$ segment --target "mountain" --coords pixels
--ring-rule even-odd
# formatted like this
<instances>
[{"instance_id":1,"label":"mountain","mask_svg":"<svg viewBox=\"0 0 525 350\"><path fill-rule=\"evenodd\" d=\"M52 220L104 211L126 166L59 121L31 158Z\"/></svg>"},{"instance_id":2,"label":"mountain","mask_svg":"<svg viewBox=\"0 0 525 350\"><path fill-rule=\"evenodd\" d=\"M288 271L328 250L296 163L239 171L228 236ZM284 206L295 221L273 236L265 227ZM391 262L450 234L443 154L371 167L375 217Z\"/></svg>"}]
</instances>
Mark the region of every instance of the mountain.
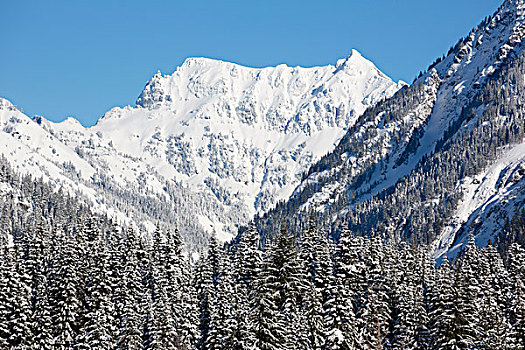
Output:
<instances>
[{"instance_id":1,"label":"mountain","mask_svg":"<svg viewBox=\"0 0 525 350\"><path fill-rule=\"evenodd\" d=\"M53 123L40 116L31 119L5 99L0 99L0 150L17 171L40 177L82 199L96 210L116 217L122 222L144 222L147 230L152 230L157 222L179 226L188 243L199 246L212 230L223 240L235 234L237 226L245 224L256 214L272 208L278 201L287 199L299 182L304 171L333 147L366 108L394 94L404 83L395 83L354 49L349 56L333 65L308 68L280 66L264 68L248 68L232 63L203 58L189 58L171 75L156 74L146 85L134 107L115 108L106 113L93 127L85 128L72 117L60 123Z\"/></svg>"},{"instance_id":2,"label":"mountain","mask_svg":"<svg viewBox=\"0 0 525 350\"><path fill-rule=\"evenodd\" d=\"M56 125L39 116L30 118L6 99L0 99L0 349L276 349L523 349L525 334L525 58L522 41L525 30L525 1L508 0L409 86L393 83L356 52L333 67L253 69L206 59L190 59L171 76L156 75L146 86L135 107L114 108L93 127L85 128L72 118ZM254 214L256 219L225 245L208 231L213 227L224 240Z\"/></svg>"},{"instance_id":3,"label":"mountain","mask_svg":"<svg viewBox=\"0 0 525 350\"><path fill-rule=\"evenodd\" d=\"M455 256L468 240L469 235L473 235L479 245L506 240L509 220L524 208L525 198L522 189L525 183L524 114L524 100L525 96L523 38L525 34L524 5L523 0L507 0L499 8L450 49L447 55L437 59L411 86L404 87L392 97L367 109L348 130L335 149L312 166L289 200L256 221L262 233L269 234L282 219L298 231L310 216L336 235L345 227L359 233L432 246L435 258L440 259L445 255Z\"/></svg>"}]
</instances>

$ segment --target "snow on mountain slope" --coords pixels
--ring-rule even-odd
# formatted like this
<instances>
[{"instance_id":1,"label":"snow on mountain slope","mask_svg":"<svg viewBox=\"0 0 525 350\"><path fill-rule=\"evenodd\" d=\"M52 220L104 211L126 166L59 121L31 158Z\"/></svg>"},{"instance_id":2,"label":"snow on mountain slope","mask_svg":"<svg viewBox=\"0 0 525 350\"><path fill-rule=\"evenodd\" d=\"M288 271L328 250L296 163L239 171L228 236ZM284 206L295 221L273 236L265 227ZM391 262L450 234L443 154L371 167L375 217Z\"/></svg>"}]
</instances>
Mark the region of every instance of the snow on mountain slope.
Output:
<instances>
[{"instance_id":1,"label":"snow on mountain slope","mask_svg":"<svg viewBox=\"0 0 525 350\"><path fill-rule=\"evenodd\" d=\"M171 75L155 75L138 98L136 107L115 108L106 113L93 128L84 128L72 118L56 124L39 117L34 121L11 107L3 107L1 127L5 134L0 139L0 146L7 158L23 171L33 172L91 196L91 200L115 207L125 215L142 215L134 204L132 209L121 199L131 197L135 203L155 202L147 207L170 207L155 210L179 211L172 219L195 230L215 231L222 240L231 237L237 226L246 223L255 213L265 211L289 196L310 164L332 149L345 131L367 107L395 93L404 83L396 84L353 49L351 55L332 66L305 68L282 65L260 69L243 67L236 64L203 58L189 58ZM151 223L160 219L152 213L149 217Z\"/></svg>"},{"instance_id":2,"label":"snow on mountain slope","mask_svg":"<svg viewBox=\"0 0 525 350\"><path fill-rule=\"evenodd\" d=\"M35 120L40 120L40 117L34 120L25 115L6 99L0 98L0 151L11 163L16 170L23 174L29 174L37 178L44 178L57 188L63 188L73 195L77 195L82 200L92 203L94 209L99 212L105 212L119 220L125 222L130 222L123 213L99 201L96 190L86 185L97 171L90 164L81 158L70 148L63 144L55 137L40 126ZM72 168L76 169L75 173L70 172ZM72 123L69 119L66 123ZM80 126L77 121L73 121Z\"/></svg>"},{"instance_id":3,"label":"snow on mountain slope","mask_svg":"<svg viewBox=\"0 0 525 350\"><path fill-rule=\"evenodd\" d=\"M430 106L426 105L426 112L415 113L422 118L419 123L414 123L414 129L425 123L425 134L420 138L418 150L401 164L396 164L381 176L383 180L377 179L381 184L373 189L372 193L378 193L385 188L393 185L403 176L407 176L422 158L432 152L448 127L469 103L481 86L511 51L522 50L515 45L520 41L525 32L524 13L524 4L520 1L511 1L502 6L494 16L489 23L480 25L470 32L460 45L456 54L449 54L426 74L427 81L431 78L429 83L425 82L430 89L435 89L435 94L427 100ZM397 160L402 155L398 153ZM483 112L479 109L478 114Z\"/></svg>"},{"instance_id":4,"label":"snow on mountain slope","mask_svg":"<svg viewBox=\"0 0 525 350\"><path fill-rule=\"evenodd\" d=\"M413 85L422 85L422 97L406 111L401 119L392 121L385 121L385 113L375 116L375 120L366 122L359 128L347 134L348 139L359 138L371 129L378 135L367 141L367 148L375 151L357 158L351 152L343 155L355 173L364 167L360 165L389 154L388 169L378 169L358 192L364 193L362 199L369 199L371 194L376 194L397 182L400 178L409 174L423 157L433 151L437 142L441 139L448 126L454 121L487 78L492 74L503 59L514 50L525 32L523 1L507 1L496 13L489 22L476 27L466 38L459 42L456 49L437 63L422 77L417 80ZM412 153L406 153L406 159L400 160L413 134L419 128L423 128L424 132L418 140L417 149ZM402 136L397 131L406 128ZM377 147L380 149L380 153L375 152Z\"/></svg>"},{"instance_id":5,"label":"snow on mountain slope","mask_svg":"<svg viewBox=\"0 0 525 350\"><path fill-rule=\"evenodd\" d=\"M495 234L501 231L505 224L505 219L512 217L516 209L522 209L525 204L525 149L525 143L504 147L501 157L481 173L473 177L468 177L463 180L461 186L463 196L450 221L432 245L433 256L439 261L445 254L449 257L455 257L468 242L470 233L474 236L478 245L485 246L491 241L495 241Z\"/></svg>"},{"instance_id":6,"label":"snow on mountain slope","mask_svg":"<svg viewBox=\"0 0 525 350\"><path fill-rule=\"evenodd\" d=\"M392 97L366 110L349 129L335 149L313 165L288 202L269 215L265 222L272 222L272 217L282 217L282 212L310 215L312 211L317 212L318 220L334 231L343 225L360 232L378 232L386 237L430 243L435 237L438 241L434 245L442 252L449 249L444 242L453 243L455 234L444 232L434 233L433 229L440 230L462 192L461 185L467 173L480 169L484 162L494 162L481 151L480 140L471 138L484 130L494 133L486 135L485 144L493 147L499 142L505 143L505 133L521 130L517 124L513 130L505 131L505 121L516 123L514 116L521 111L523 100L513 93L520 91L523 78L519 73L519 60L522 56L525 31L525 6L523 0L506 0L495 13L475 28L443 57L438 59L429 69L410 86L400 90ZM509 79L499 76L500 72L511 68L517 72L515 78ZM509 90L518 101L513 101L503 90ZM449 154L451 145L458 149L459 154ZM265 232L267 224L259 223L259 229ZM458 233L460 222L451 230ZM500 114L508 114L503 118L498 117L498 109ZM502 86L493 87L499 80ZM480 243L488 241L480 236ZM498 106L493 100L498 95ZM511 104L510 113L505 103ZM466 144L458 145L459 139Z\"/></svg>"}]
</instances>

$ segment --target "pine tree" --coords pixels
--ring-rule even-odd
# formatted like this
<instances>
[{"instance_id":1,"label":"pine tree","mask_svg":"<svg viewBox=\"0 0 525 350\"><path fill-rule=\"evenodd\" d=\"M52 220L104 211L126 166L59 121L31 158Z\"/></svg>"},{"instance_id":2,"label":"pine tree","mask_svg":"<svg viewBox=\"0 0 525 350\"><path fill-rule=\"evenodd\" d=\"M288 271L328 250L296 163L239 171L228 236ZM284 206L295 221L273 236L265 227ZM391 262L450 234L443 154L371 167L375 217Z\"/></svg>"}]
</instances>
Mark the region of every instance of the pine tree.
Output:
<instances>
[{"instance_id":1,"label":"pine tree","mask_svg":"<svg viewBox=\"0 0 525 350\"><path fill-rule=\"evenodd\" d=\"M33 231L29 234L25 234L23 260L21 267L24 277L20 282L26 284L29 291L29 305L31 312L31 325L32 335L36 344L42 341L41 347L48 345L44 339L50 340L49 333L50 323L48 311L42 299L46 298L47 291L45 289L48 260L49 260L49 245L48 238L49 234L47 225L40 219Z\"/></svg>"},{"instance_id":2,"label":"pine tree","mask_svg":"<svg viewBox=\"0 0 525 350\"><path fill-rule=\"evenodd\" d=\"M463 349L474 347L481 333L479 304L480 306L482 299L480 280L482 273L480 266L480 253L472 236L467 245L464 256L461 261L461 264L457 273L458 293L456 323L457 321L458 332L456 336L458 348Z\"/></svg>"},{"instance_id":3,"label":"pine tree","mask_svg":"<svg viewBox=\"0 0 525 350\"><path fill-rule=\"evenodd\" d=\"M126 265L129 259L133 259L136 264L136 258L129 258L130 250L129 235L125 230L121 230L117 224L112 220L109 228L106 232L106 244L108 255L107 269L109 274L107 283L111 291L111 300L113 312L108 329L111 333L111 338L116 342L120 335L120 331L125 312L126 298L126 283L124 282L126 274ZM140 275L137 271L137 275L136 283L140 283Z\"/></svg>"},{"instance_id":4,"label":"pine tree","mask_svg":"<svg viewBox=\"0 0 525 350\"><path fill-rule=\"evenodd\" d=\"M182 345L183 341L183 327L185 315L182 306L184 296L182 295L184 282L183 270L185 266L185 259L183 253L184 243L178 230L172 231L168 230L166 234L166 238L164 246L165 252L164 256L166 257L165 272L167 284L166 287L166 292L171 313L173 319L175 332L177 333L177 342Z\"/></svg>"},{"instance_id":5,"label":"pine tree","mask_svg":"<svg viewBox=\"0 0 525 350\"><path fill-rule=\"evenodd\" d=\"M510 282L507 274L503 265L503 261L495 248L491 246L489 246L480 251L480 277L481 293L479 311L480 334L478 338L478 346L485 348L496 349L508 348L510 344L507 342L510 338L508 332L511 326L505 312L506 304L505 291Z\"/></svg>"},{"instance_id":6,"label":"pine tree","mask_svg":"<svg viewBox=\"0 0 525 350\"><path fill-rule=\"evenodd\" d=\"M174 326L174 319L173 321L171 310L168 304L168 297L165 289L161 284L156 290L152 307L152 317L149 329L153 340L149 345L149 349L158 349L175 350L180 340Z\"/></svg>"},{"instance_id":7,"label":"pine tree","mask_svg":"<svg viewBox=\"0 0 525 350\"><path fill-rule=\"evenodd\" d=\"M54 238L55 248L55 255L51 262L51 266L48 280L49 286L49 302L51 311L53 346L56 349L69 349L74 346L80 326L80 316L82 308L81 301L79 297L81 295L82 283L85 277L80 274L78 268L80 262L80 258L78 250L71 233L67 234L61 232L57 232Z\"/></svg>"},{"instance_id":8,"label":"pine tree","mask_svg":"<svg viewBox=\"0 0 525 350\"><path fill-rule=\"evenodd\" d=\"M419 277L422 276L416 251L407 245L402 243L400 251L400 255L396 262L393 284L395 285L394 294L396 313L396 317L394 321L393 330L392 346L395 348L419 348L423 345L419 343L419 333L421 326L426 325L426 311L424 305L423 288L423 284Z\"/></svg>"},{"instance_id":9,"label":"pine tree","mask_svg":"<svg viewBox=\"0 0 525 350\"><path fill-rule=\"evenodd\" d=\"M392 276L389 270L391 264L386 262L386 257L380 237L373 237L366 242L364 255L367 289L364 296L364 303L358 314L358 323L357 327L360 331L358 343L367 348L372 348L379 349L387 342L389 334L391 318L390 317L391 312L389 300L389 296L392 287L388 282L388 278Z\"/></svg>"},{"instance_id":10,"label":"pine tree","mask_svg":"<svg viewBox=\"0 0 525 350\"><path fill-rule=\"evenodd\" d=\"M138 261L138 242L139 238L131 227L126 233L126 241L125 263L122 278L122 282L118 297L119 302L122 306L122 311L119 323L117 342L117 349L139 350L143 349L141 328L141 322L143 315L140 308L141 298L145 291L141 282L141 276L140 265Z\"/></svg>"},{"instance_id":11,"label":"pine tree","mask_svg":"<svg viewBox=\"0 0 525 350\"><path fill-rule=\"evenodd\" d=\"M175 349L177 344L180 340L175 328L176 325L173 316L173 311L170 305L170 300L167 291L171 287L168 272L173 271L170 265L171 259L170 248L166 246L166 238L162 236L160 229L158 225L153 237L153 244L149 255L151 259L149 266L149 273L150 279L148 283L151 295L151 304L149 310L149 314L147 327L148 331L148 349Z\"/></svg>"},{"instance_id":12,"label":"pine tree","mask_svg":"<svg viewBox=\"0 0 525 350\"><path fill-rule=\"evenodd\" d=\"M250 300L250 309L249 320L253 334L253 349L258 350L278 350L283 348L286 336L285 325L286 320L282 315L279 309L278 300L276 297L277 291L275 283L277 272L267 257L255 282L253 296ZM267 246L268 251L273 249Z\"/></svg>"},{"instance_id":13,"label":"pine tree","mask_svg":"<svg viewBox=\"0 0 525 350\"><path fill-rule=\"evenodd\" d=\"M180 308L176 308L181 312L175 316L178 321L181 341L180 349L190 349L196 344L199 338L199 331L198 327L199 321L198 296L194 280L194 270L187 258L183 265L182 284L180 296Z\"/></svg>"},{"instance_id":14,"label":"pine tree","mask_svg":"<svg viewBox=\"0 0 525 350\"><path fill-rule=\"evenodd\" d=\"M295 235L291 234L284 225L276 239L276 243L269 252L269 257L274 274L273 278L268 280L269 285L276 290L276 303L287 325L284 330L285 334L285 346L291 348L296 348L301 345L296 343L304 337L300 332L300 310L306 288L305 283L306 275L300 260L298 248Z\"/></svg>"},{"instance_id":15,"label":"pine tree","mask_svg":"<svg viewBox=\"0 0 525 350\"><path fill-rule=\"evenodd\" d=\"M297 324L298 348L305 348L315 350L323 349L326 341L325 337L326 333L326 328L324 322L324 315L323 310L322 295L313 282L306 280L305 283L306 288L300 312L298 313Z\"/></svg>"},{"instance_id":16,"label":"pine tree","mask_svg":"<svg viewBox=\"0 0 525 350\"><path fill-rule=\"evenodd\" d=\"M210 331L208 340L207 349L234 349L238 346L239 336L237 333L238 326L237 319L234 314L236 309L237 295L238 291L235 289L232 267L232 263L228 255L221 259L222 263L222 267L219 279L217 281L214 292L211 296L211 301L212 305L210 319Z\"/></svg>"},{"instance_id":17,"label":"pine tree","mask_svg":"<svg viewBox=\"0 0 525 350\"><path fill-rule=\"evenodd\" d=\"M0 342L5 345L16 347L24 347L32 344L31 320L31 312L29 302L30 297L28 291L28 286L23 283L25 279L20 275L20 268L17 255L13 249L4 249L0 254L0 285L2 286L0 290L0 338Z\"/></svg>"},{"instance_id":18,"label":"pine tree","mask_svg":"<svg viewBox=\"0 0 525 350\"><path fill-rule=\"evenodd\" d=\"M325 273L327 295L323 306L324 310L324 321L326 325L326 345L328 349L351 349L355 347L358 340L356 325L356 312L361 311L363 304L361 297L364 293L364 266L361 254L363 248L361 239L353 236L351 232L347 230L343 230L339 238L339 243L337 246L335 254L335 267L333 271L334 275L329 273Z\"/></svg>"},{"instance_id":19,"label":"pine tree","mask_svg":"<svg viewBox=\"0 0 525 350\"><path fill-rule=\"evenodd\" d=\"M239 242L236 258L236 267L238 271L238 275L237 277L240 283L247 294L249 294L253 288L254 281L255 281L260 270L260 266L262 258L262 252L259 248L259 243L260 239L255 226L250 226L247 230L243 232Z\"/></svg>"},{"instance_id":20,"label":"pine tree","mask_svg":"<svg viewBox=\"0 0 525 350\"><path fill-rule=\"evenodd\" d=\"M260 238L255 226L251 226L242 233L235 254L234 271L235 286L237 293L235 307L235 316L238 329L235 333L236 341L235 349L250 349L255 342L254 338L253 325L250 318L250 305L253 305L255 294L255 288L257 279L261 272L262 264L262 252L259 248Z\"/></svg>"},{"instance_id":21,"label":"pine tree","mask_svg":"<svg viewBox=\"0 0 525 350\"><path fill-rule=\"evenodd\" d=\"M423 349L431 349L434 340L432 332L433 318L433 300L435 300L437 292L436 283L436 276L435 261L426 250L422 251L420 249L418 256L419 275L417 272L415 277L419 277L419 282L422 287L422 306L423 308L420 322L417 331L416 338L418 346Z\"/></svg>"},{"instance_id":22,"label":"pine tree","mask_svg":"<svg viewBox=\"0 0 525 350\"><path fill-rule=\"evenodd\" d=\"M52 332L52 327L53 321L51 317L52 312L49 299L48 291L46 287L40 289L36 297L35 310L33 314L33 322L32 329L33 329L34 349L43 350L52 348L53 341ZM48 285L46 276L42 282L44 286Z\"/></svg>"},{"instance_id":23,"label":"pine tree","mask_svg":"<svg viewBox=\"0 0 525 350\"><path fill-rule=\"evenodd\" d=\"M332 259L329 246L327 239L315 225L311 220L307 229L301 239L299 257L303 266L301 268L305 271L303 284L305 289L304 298L300 310L298 320L298 324L301 328L297 334L304 336L300 341L302 347L313 349L320 349L324 348L328 335L325 320L325 313L323 308L328 298L327 288L329 288L333 275Z\"/></svg>"},{"instance_id":24,"label":"pine tree","mask_svg":"<svg viewBox=\"0 0 525 350\"><path fill-rule=\"evenodd\" d=\"M212 324L212 317L214 313L214 302L213 297L220 279L220 268L221 262L218 244L214 236L212 238L206 256L200 260L197 269L195 279L195 287L197 292L199 315L199 339L197 343L197 348L202 350L207 349L210 345L210 328Z\"/></svg>"},{"instance_id":25,"label":"pine tree","mask_svg":"<svg viewBox=\"0 0 525 350\"><path fill-rule=\"evenodd\" d=\"M88 349L94 347L102 349L108 349L112 348L114 341L113 335L116 331L112 329L114 322L114 306L112 301L113 295L110 266L110 254L107 249L103 236L95 229L86 236L94 241L89 241L88 245L91 256L87 257L88 263L84 289L86 310L79 336L76 346L80 349Z\"/></svg>"},{"instance_id":26,"label":"pine tree","mask_svg":"<svg viewBox=\"0 0 525 350\"><path fill-rule=\"evenodd\" d=\"M445 256L437 273L436 282L436 292L432 301L432 327L431 331L433 339L434 349L440 349L449 348L454 349L458 349L457 341L456 337L459 332L459 325L457 320L458 314L458 305L457 286L454 275L447 257Z\"/></svg>"},{"instance_id":27,"label":"pine tree","mask_svg":"<svg viewBox=\"0 0 525 350\"><path fill-rule=\"evenodd\" d=\"M141 321L142 329L142 347L145 349L154 349L158 348L159 343L157 328L157 319L153 305L152 294L150 289L144 289L144 293L141 299L140 309L141 309L144 315Z\"/></svg>"},{"instance_id":28,"label":"pine tree","mask_svg":"<svg viewBox=\"0 0 525 350\"><path fill-rule=\"evenodd\" d=\"M41 294L44 287L44 282L48 260L48 242L46 242L46 232L47 228L42 221L39 221L35 229L30 237L28 237L27 244L27 249L24 264L24 270L28 277L28 284L31 290L30 301L30 306L33 313L36 311L36 305L38 301L38 295Z\"/></svg>"}]
</instances>

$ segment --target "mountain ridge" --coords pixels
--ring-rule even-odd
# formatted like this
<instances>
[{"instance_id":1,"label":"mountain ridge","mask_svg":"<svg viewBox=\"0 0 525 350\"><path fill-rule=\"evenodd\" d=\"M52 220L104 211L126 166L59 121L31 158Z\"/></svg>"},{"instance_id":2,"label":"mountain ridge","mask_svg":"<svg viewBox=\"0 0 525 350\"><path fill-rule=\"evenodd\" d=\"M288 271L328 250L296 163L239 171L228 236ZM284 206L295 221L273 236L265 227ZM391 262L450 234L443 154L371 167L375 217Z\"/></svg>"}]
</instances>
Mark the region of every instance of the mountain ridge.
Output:
<instances>
[{"instance_id":1,"label":"mountain ridge","mask_svg":"<svg viewBox=\"0 0 525 350\"><path fill-rule=\"evenodd\" d=\"M85 128L72 118L56 124L38 116L28 127L29 118L21 113L13 120L9 110L4 113L0 127L12 138L2 138L9 160L46 177L47 167L54 168L51 178L64 186L78 190L77 180L83 192L88 193L89 201L99 202L98 207L116 208L121 218L146 222L150 231L156 221L171 223L178 221L187 240L193 230L201 238L213 231L223 240L235 235L236 227L245 223L257 212L265 211L289 195L310 163L332 148L337 140L367 106L393 94L403 83L395 83L355 50L349 56L334 65L308 68L280 66L261 68L247 68L236 64L204 58L190 58L171 75L156 74L146 85L137 100L136 106L117 107L110 110L93 127ZM154 216L153 208L164 207L160 218ZM147 216L142 213L143 205L152 207ZM40 154L44 148L51 151L43 160ZM34 139L45 140L43 145L30 144ZM25 134L33 139L16 138L12 135ZM28 147L22 156L16 147ZM52 151L56 142L60 143L60 151ZM177 214L165 214L166 209ZM63 160L59 155L67 154Z\"/></svg>"}]
</instances>

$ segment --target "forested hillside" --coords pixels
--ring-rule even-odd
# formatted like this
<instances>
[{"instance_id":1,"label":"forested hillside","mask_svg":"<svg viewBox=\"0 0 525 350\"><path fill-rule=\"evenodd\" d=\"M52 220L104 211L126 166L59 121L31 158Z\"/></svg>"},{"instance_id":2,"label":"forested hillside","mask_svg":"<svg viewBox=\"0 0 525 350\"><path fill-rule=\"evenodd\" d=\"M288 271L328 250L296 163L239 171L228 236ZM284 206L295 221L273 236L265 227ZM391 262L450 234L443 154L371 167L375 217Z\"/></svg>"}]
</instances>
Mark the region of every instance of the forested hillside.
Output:
<instances>
[{"instance_id":1,"label":"forested hillside","mask_svg":"<svg viewBox=\"0 0 525 350\"><path fill-rule=\"evenodd\" d=\"M283 227L261 248L259 235L253 226L245 231L236 244L222 246L213 238L209 243L209 250L197 260L189 259L184 250L182 239L175 227L149 235L115 225L60 192L54 192L40 181L14 173L3 159L0 169L1 203L3 209L0 218L0 345L2 349L339 349L523 349L525 330L525 250L517 244L512 244L502 258L493 246L479 250L471 239L461 257L451 262L445 260L438 268L426 249L407 243L387 242L378 236L362 238L345 229L337 244L311 221L298 237Z\"/></svg>"}]
</instances>

